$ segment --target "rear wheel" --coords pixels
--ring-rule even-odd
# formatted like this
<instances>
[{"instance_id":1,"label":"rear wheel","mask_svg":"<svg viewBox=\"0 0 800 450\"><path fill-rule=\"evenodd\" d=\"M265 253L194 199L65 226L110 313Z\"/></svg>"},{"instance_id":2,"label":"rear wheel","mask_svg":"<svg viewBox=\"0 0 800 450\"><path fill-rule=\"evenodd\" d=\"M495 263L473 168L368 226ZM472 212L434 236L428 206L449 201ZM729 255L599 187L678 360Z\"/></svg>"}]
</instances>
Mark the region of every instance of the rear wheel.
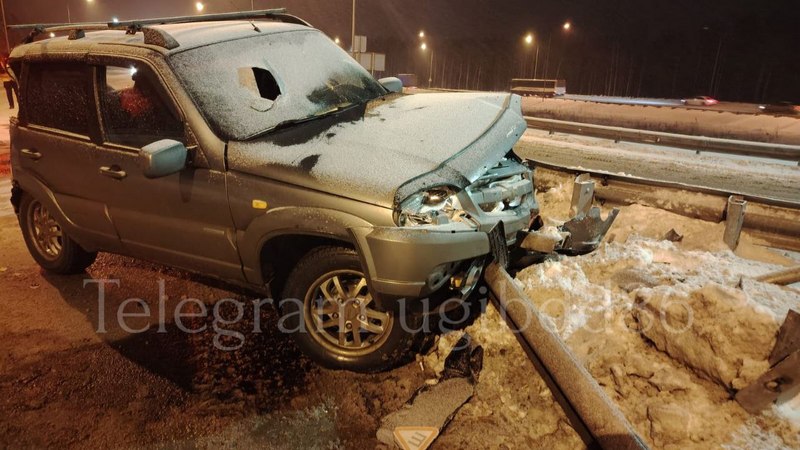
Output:
<instances>
[{"instance_id":1,"label":"rear wheel","mask_svg":"<svg viewBox=\"0 0 800 450\"><path fill-rule=\"evenodd\" d=\"M297 342L303 351L318 363L329 368L365 372L387 370L408 360L413 356L413 346L416 334L417 321L413 315L400 318L397 311L386 311L379 307L370 292L358 256L354 250L341 247L323 247L313 250L298 263L287 280L281 307L287 328L293 332Z\"/></svg>"},{"instance_id":2,"label":"rear wheel","mask_svg":"<svg viewBox=\"0 0 800 450\"><path fill-rule=\"evenodd\" d=\"M19 220L23 236L30 253L36 262L43 268L48 271L59 274L72 274L81 273L94 262L97 252L87 252L68 236L55 218L44 204L29 195L24 194L21 200L19 212Z\"/></svg>"}]
</instances>

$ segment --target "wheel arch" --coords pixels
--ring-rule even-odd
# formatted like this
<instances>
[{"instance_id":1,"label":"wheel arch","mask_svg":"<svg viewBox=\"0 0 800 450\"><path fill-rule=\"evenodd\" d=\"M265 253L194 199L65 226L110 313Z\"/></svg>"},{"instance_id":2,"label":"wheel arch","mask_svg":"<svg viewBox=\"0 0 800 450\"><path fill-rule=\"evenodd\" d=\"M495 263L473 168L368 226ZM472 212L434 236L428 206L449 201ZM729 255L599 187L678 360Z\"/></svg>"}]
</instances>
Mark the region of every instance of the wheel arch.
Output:
<instances>
[{"instance_id":1,"label":"wheel arch","mask_svg":"<svg viewBox=\"0 0 800 450\"><path fill-rule=\"evenodd\" d=\"M270 289L274 296L276 283L280 285L280 278L274 276L290 271L299 260L313 248L323 245L336 245L355 249L356 245L351 234L348 230L353 227L372 227L372 224L361 218L345 212L323 208L291 207L272 210L252 221L245 231L237 231L237 239L246 279L250 282L259 285L263 285L272 281ZM274 273L269 272L270 266L282 268Z\"/></svg>"},{"instance_id":2,"label":"wheel arch","mask_svg":"<svg viewBox=\"0 0 800 450\"><path fill-rule=\"evenodd\" d=\"M291 272L301 259L315 249L324 246L335 246L356 249L353 243L336 236L305 233L284 233L274 235L264 241L259 253L261 276L265 283L268 284L270 293L274 299L279 300L288 277Z\"/></svg>"}]
</instances>

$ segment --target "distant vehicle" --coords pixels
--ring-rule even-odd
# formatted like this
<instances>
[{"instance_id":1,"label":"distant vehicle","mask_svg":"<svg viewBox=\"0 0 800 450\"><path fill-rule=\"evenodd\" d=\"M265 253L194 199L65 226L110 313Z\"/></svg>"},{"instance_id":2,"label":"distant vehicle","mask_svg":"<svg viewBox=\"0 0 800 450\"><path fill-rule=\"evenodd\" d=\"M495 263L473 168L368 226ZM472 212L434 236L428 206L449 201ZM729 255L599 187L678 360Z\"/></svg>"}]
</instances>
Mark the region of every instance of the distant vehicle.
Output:
<instances>
[{"instance_id":1,"label":"distant vehicle","mask_svg":"<svg viewBox=\"0 0 800 450\"><path fill-rule=\"evenodd\" d=\"M547 97L562 96L566 94L566 80L529 79L512 79L511 84L511 93L523 96L536 96Z\"/></svg>"},{"instance_id":2,"label":"distant vehicle","mask_svg":"<svg viewBox=\"0 0 800 450\"><path fill-rule=\"evenodd\" d=\"M783 101L772 104L768 104L760 105L759 108L762 112L770 114L778 114L795 115L800 114L800 106L794 104L793 102Z\"/></svg>"},{"instance_id":3,"label":"distant vehicle","mask_svg":"<svg viewBox=\"0 0 800 450\"><path fill-rule=\"evenodd\" d=\"M690 98L681 100L684 105L691 106L711 106L715 105L719 103L719 101L711 97L707 96L698 96Z\"/></svg>"},{"instance_id":4,"label":"distant vehicle","mask_svg":"<svg viewBox=\"0 0 800 450\"><path fill-rule=\"evenodd\" d=\"M409 88L414 88L418 87L418 78L416 74L400 74L396 76L403 82L403 86Z\"/></svg>"}]
</instances>

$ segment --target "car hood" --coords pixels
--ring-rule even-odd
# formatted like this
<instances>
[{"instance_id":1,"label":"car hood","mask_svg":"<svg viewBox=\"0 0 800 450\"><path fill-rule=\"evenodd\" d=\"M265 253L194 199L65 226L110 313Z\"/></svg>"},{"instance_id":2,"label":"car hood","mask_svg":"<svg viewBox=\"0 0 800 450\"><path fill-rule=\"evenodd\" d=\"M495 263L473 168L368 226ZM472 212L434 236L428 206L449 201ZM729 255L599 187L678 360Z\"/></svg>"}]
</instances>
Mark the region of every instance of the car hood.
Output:
<instances>
[{"instance_id":1,"label":"car hood","mask_svg":"<svg viewBox=\"0 0 800 450\"><path fill-rule=\"evenodd\" d=\"M230 170L261 176L386 207L394 207L408 196L428 187L450 185L460 188L466 187L505 156L525 131L526 125L521 113L521 102L519 96L503 93L437 93L391 96L323 118L290 127L251 141L229 143L228 160Z\"/></svg>"}]
</instances>

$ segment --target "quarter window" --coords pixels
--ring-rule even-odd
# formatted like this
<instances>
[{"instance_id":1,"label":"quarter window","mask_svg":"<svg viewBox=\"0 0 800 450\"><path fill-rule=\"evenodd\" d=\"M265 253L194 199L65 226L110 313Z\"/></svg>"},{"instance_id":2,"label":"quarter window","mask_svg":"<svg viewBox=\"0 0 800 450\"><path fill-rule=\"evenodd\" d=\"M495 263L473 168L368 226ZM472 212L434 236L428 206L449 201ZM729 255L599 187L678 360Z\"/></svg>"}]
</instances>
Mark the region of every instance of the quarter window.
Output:
<instances>
[{"instance_id":1,"label":"quarter window","mask_svg":"<svg viewBox=\"0 0 800 450\"><path fill-rule=\"evenodd\" d=\"M121 66L108 66L104 68L105 75L101 90L101 96L106 142L139 148L162 139L171 139L184 142L184 127L159 80L148 67L132 65L127 67Z\"/></svg>"},{"instance_id":2,"label":"quarter window","mask_svg":"<svg viewBox=\"0 0 800 450\"><path fill-rule=\"evenodd\" d=\"M89 135L89 116L90 90L88 66L80 63L32 63L29 67L29 71L27 83L26 102L24 106L29 123L66 131L83 135Z\"/></svg>"}]
</instances>

